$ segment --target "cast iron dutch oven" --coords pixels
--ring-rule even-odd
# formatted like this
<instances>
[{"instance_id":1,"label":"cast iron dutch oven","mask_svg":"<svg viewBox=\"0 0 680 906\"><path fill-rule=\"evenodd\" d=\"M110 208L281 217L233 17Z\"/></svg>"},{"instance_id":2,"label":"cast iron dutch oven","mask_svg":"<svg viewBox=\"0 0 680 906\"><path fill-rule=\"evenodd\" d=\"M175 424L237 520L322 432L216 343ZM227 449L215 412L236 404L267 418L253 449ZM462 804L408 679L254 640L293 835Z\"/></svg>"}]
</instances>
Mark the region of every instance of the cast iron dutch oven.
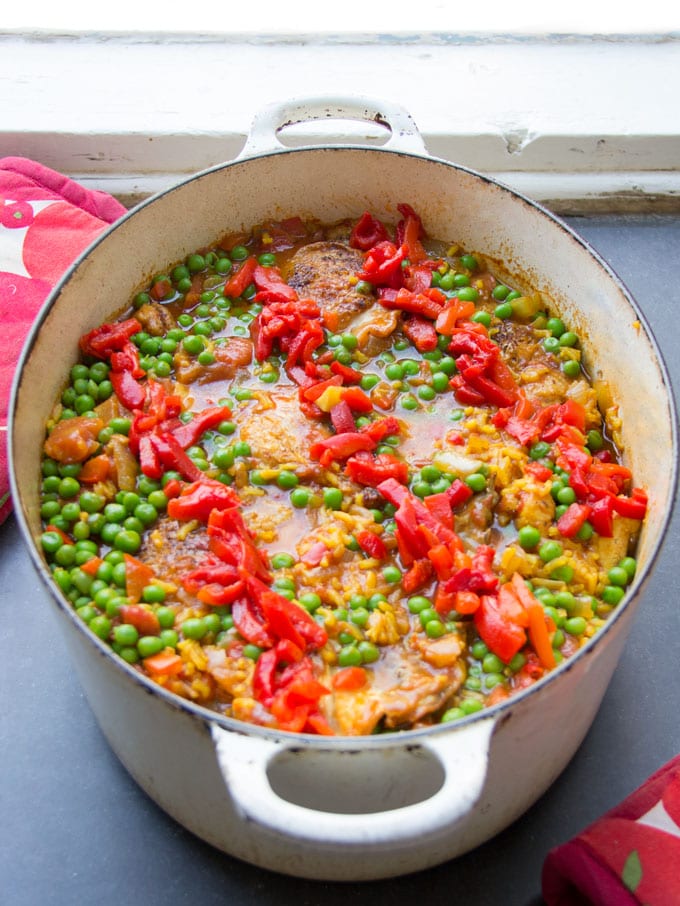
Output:
<instances>
[{"instance_id":1,"label":"cast iron dutch oven","mask_svg":"<svg viewBox=\"0 0 680 906\"><path fill-rule=\"evenodd\" d=\"M676 425L670 384L657 347L644 318L618 279L584 240L540 206L481 174L429 156L410 116L398 106L362 99L305 100L268 108L257 117L241 157L201 173L139 205L98 239L69 270L41 311L18 366L11 406L11 479L18 521L36 568L49 589L74 664L96 718L115 752L134 778L158 804L195 834L231 855L269 869L309 878L353 880L376 879L422 869L462 854L499 832L528 808L560 774L587 732L620 656L669 519L676 479ZM429 235L450 239L500 262L549 295L583 341L585 358L594 379L606 378L621 410L626 462L649 494L650 505L638 552L639 570L626 598L599 633L575 655L534 686L499 705L449 725L365 738L329 738L276 732L227 719L171 695L134 671L88 630L54 584L39 550L39 473L45 422L77 352L78 337L121 310L148 277L224 234L295 215L327 222L360 216L364 210L392 222L399 202L409 202L420 212ZM389 139L381 148L350 144L286 148L278 135L287 124L332 118L383 124Z\"/></svg>"}]
</instances>

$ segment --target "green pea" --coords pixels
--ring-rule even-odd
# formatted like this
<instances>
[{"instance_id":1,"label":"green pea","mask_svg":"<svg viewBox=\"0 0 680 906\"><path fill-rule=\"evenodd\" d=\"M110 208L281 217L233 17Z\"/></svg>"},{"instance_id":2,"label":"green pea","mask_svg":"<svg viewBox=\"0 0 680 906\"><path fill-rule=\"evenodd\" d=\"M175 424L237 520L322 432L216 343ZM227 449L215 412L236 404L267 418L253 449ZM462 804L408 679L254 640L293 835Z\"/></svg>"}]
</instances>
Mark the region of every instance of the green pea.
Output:
<instances>
[{"instance_id":1,"label":"green pea","mask_svg":"<svg viewBox=\"0 0 680 906\"><path fill-rule=\"evenodd\" d=\"M602 596L602 600L607 604L615 606L622 600L625 594L625 590L620 586L612 585L608 585L603 589Z\"/></svg>"},{"instance_id":2,"label":"green pea","mask_svg":"<svg viewBox=\"0 0 680 906\"><path fill-rule=\"evenodd\" d=\"M163 640L158 636L143 636L138 639L136 648L141 658L151 657L162 652L165 646Z\"/></svg>"},{"instance_id":3,"label":"green pea","mask_svg":"<svg viewBox=\"0 0 680 906\"><path fill-rule=\"evenodd\" d=\"M482 661L482 668L485 673L490 674L502 674L505 665L498 656L490 652L489 654L485 655Z\"/></svg>"},{"instance_id":4,"label":"green pea","mask_svg":"<svg viewBox=\"0 0 680 906\"><path fill-rule=\"evenodd\" d=\"M604 445L604 441L600 432L592 428L587 434L586 441L588 447L593 453L601 450Z\"/></svg>"},{"instance_id":5,"label":"green pea","mask_svg":"<svg viewBox=\"0 0 680 906\"><path fill-rule=\"evenodd\" d=\"M243 441L237 441L233 446L233 451L235 457L245 458L251 456L251 447L247 442Z\"/></svg>"},{"instance_id":6,"label":"green pea","mask_svg":"<svg viewBox=\"0 0 680 906\"><path fill-rule=\"evenodd\" d=\"M398 381L402 380L404 376L404 371L402 365L398 362L392 362L387 365L385 369L385 374L388 379Z\"/></svg>"},{"instance_id":7,"label":"green pea","mask_svg":"<svg viewBox=\"0 0 680 906\"><path fill-rule=\"evenodd\" d=\"M378 660L380 656L380 652L378 648L375 644L368 641L361 641L357 646L357 648L361 657L361 663L373 663Z\"/></svg>"},{"instance_id":8,"label":"green pea","mask_svg":"<svg viewBox=\"0 0 680 906\"><path fill-rule=\"evenodd\" d=\"M114 547L118 550L132 554L138 552L141 547L142 541L139 532L127 529L123 529L117 533L114 539Z\"/></svg>"},{"instance_id":9,"label":"green pea","mask_svg":"<svg viewBox=\"0 0 680 906\"><path fill-rule=\"evenodd\" d=\"M400 403L403 408L409 411L413 411L419 408L418 401L414 398L412 394L403 394L400 399Z\"/></svg>"},{"instance_id":10,"label":"green pea","mask_svg":"<svg viewBox=\"0 0 680 906\"><path fill-rule=\"evenodd\" d=\"M423 384L418 388L417 393L418 397L422 400L428 402L434 399L436 395L436 392L433 386L427 384Z\"/></svg>"},{"instance_id":11,"label":"green pea","mask_svg":"<svg viewBox=\"0 0 680 906\"><path fill-rule=\"evenodd\" d=\"M505 301L495 307L494 314L498 319L502 320L506 320L512 317L513 313L513 309L512 305L509 301Z\"/></svg>"},{"instance_id":12,"label":"green pea","mask_svg":"<svg viewBox=\"0 0 680 906\"><path fill-rule=\"evenodd\" d=\"M148 503L140 503L134 510L134 516L144 526L148 526L154 523L158 517L158 511L153 505L147 502Z\"/></svg>"},{"instance_id":13,"label":"green pea","mask_svg":"<svg viewBox=\"0 0 680 906\"><path fill-rule=\"evenodd\" d=\"M576 496L574 489L569 486L564 486L557 491L557 500L562 504L569 505L575 502Z\"/></svg>"},{"instance_id":14,"label":"green pea","mask_svg":"<svg viewBox=\"0 0 680 906\"><path fill-rule=\"evenodd\" d=\"M546 563L562 555L563 551L562 545L556 541L546 541L541 546L538 553L542 561Z\"/></svg>"},{"instance_id":15,"label":"green pea","mask_svg":"<svg viewBox=\"0 0 680 906\"><path fill-rule=\"evenodd\" d=\"M478 660L483 660L483 658L489 654L489 649L487 645L480 639L479 639L472 643L470 650L473 657Z\"/></svg>"},{"instance_id":16,"label":"green pea","mask_svg":"<svg viewBox=\"0 0 680 906\"><path fill-rule=\"evenodd\" d=\"M592 524L586 520L577 532L575 537L582 542L586 542L590 540L594 534L594 530Z\"/></svg>"},{"instance_id":17,"label":"green pea","mask_svg":"<svg viewBox=\"0 0 680 906\"><path fill-rule=\"evenodd\" d=\"M484 475L479 472L467 476L464 480L465 484L474 492L480 492L486 489L486 479Z\"/></svg>"},{"instance_id":18,"label":"green pea","mask_svg":"<svg viewBox=\"0 0 680 906\"><path fill-rule=\"evenodd\" d=\"M580 636L584 634L587 626L587 621L582 617L573 617L565 621L564 630L571 635L576 636Z\"/></svg>"},{"instance_id":19,"label":"green pea","mask_svg":"<svg viewBox=\"0 0 680 906\"><path fill-rule=\"evenodd\" d=\"M449 380L449 376L443 372L437 372L432 377L432 387L436 393L443 393L450 389Z\"/></svg>"},{"instance_id":20,"label":"green pea","mask_svg":"<svg viewBox=\"0 0 680 906\"><path fill-rule=\"evenodd\" d=\"M314 613L321 605L322 601L319 595L312 592L301 595L298 599L299 603L310 613Z\"/></svg>"},{"instance_id":21,"label":"green pea","mask_svg":"<svg viewBox=\"0 0 680 906\"><path fill-rule=\"evenodd\" d=\"M296 487L291 491L290 498L292 505L296 508L305 508L309 503L312 495L310 489L303 487Z\"/></svg>"},{"instance_id":22,"label":"green pea","mask_svg":"<svg viewBox=\"0 0 680 906\"><path fill-rule=\"evenodd\" d=\"M562 365L562 371L566 376L571 378L575 378L579 376L581 372L581 367L579 362L575 360L566 360Z\"/></svg>"},{"instance_id":23,"label":"green pea","mask_svg":"<svg viewBox=\"0 0 680 906\"><path fill-rule=\"evenodd\" d=\"M560 347L560 342L558 338L553 336L549 336L543 340L543 347L546 352L550 352L555 353Z\"/></svg>"},{"instance_id":24,"label":"green pea","mask_svg":"<svg viewBox=\"0 0 680 906\"><path fill-rule=\"evenodd\" d=\"M447 723L455 721L460 719L466 716L466 712L461 708L457 707L453 707L446 710L440 719L440 723Z\"/></svg>"},{"instance_id":25,"label":"green pea","mask_svg":"<svg viewBox=\"0 0 680 906\"><path fill-rule=\"evenodd\" d=\"M41 538L41 546L46 553L52 554L59 550L64 543L61 536L58 532L47 531L42 533Z\"/></svg>"},{"instance_id":26,"label":"green pea","mask_svg":"<svg viewBox=\"0 0 680 906\"><path fill-rule=\"evenodd\" d=\"M460 262L462 266L469 270L476 270L478 267L478 262L475 256L471 254L463 254L460 258Z\"/></svg>"},{"instance_id":27,"label":"green pea","mask_svg":"<svg viewBox=\"0 0 680 906\"><path fill-rule=\"evenodd\" d=\"M59 484L59 495L64 499L69 499L77 496L81 491L81 487L76 478L67 476L62 478Z\"/></svg>"},{"instance_id":28,"label":"green pea","mask_svg":"<svg viewBox=\"0 0 680 906\"><path fill-rule=\"evenodd\" d=\"M166 598L166 591L162 586L155 584L148 584L142 591L142 600L146 603L163 603Z\"/></svg>"},{"instance_id":29,"label":"green pea","mask_svg":"<svg viewBox=\"0 0 680 906\"><path fill-rule=\"evenodd\" d=\"M518 539L521 547L525 550L531 550L537 546L540 540L540 532L535 526L527 525L521 528L518 533Z\"/></svg>"},{"instance_id":30,"label":"green pea","mask_svg":"<svg viewBox=\"0 0 680 906\"><path fill-rule=\"evenodd\" d=\"M559 339L559 347L575 347L578 343L578 337L573 331L567 331L561 335Z\"/></svg>"},{"instance_id":31,"label":"green pea","mask_svg":"<svg viewBox=\"0 0 680 906\"><path fill-rule=\"evenodd\" d=\"M608 572L607 576L611 585L616 586L625 587L629 581L629 575L625 568L618 566L614 566Z\"/></svg>"},{"instance_id":32,"label":"green pea","mask_svg":"<svg viewBox=\"0 0 680 906\"><path fill-rule=\"evenodd\" d=\"M369 373L363 375L360 381L360 387L365 391L369 391L375 387L379 383L380 379L378 375L373 374Z\"/></svg>"},{"instance_id":33,"label":"green pea","mask_svg":"<svg viewBox=\"0 0 680 906\"><path fill-rule=\"evenodd\" d=\"M552 570L550 574L550 578L558 581L562 581L567 584L571 582L574 576L574 570L570 565L565 564Z\"/></svg>"},{"instance_id":34,"label":"green pea","mask_svg":"<svg viewBox=\"0 0 680 906\"><path fill-rule=\"evenodd\" d=\"M340 667L358 666L362 664L362 655L358 648L355 644L347 644L342 647L338 653L338 663Z\"/></svg>"},{"instance_id":35,"label":"green pea","mask_svg":"<svg viewBox=\"0 0 680 906\"><path fill-rule=\"evenodd\" d=\"M294 472L286 470L282 470L277 477L276 482L279 488L285 490L289 490L295 488L299 482L298 476Z\"/></svg>"},{"instance_id":36,"label":"green pea","mask_svg":"<svg viewBox=\"0 0 680 906\"><path fill-rule=\"evenodd\" d=\"M323 500L324 504L328 509L337 510L341 509L343 498L342 491L338 488L330 487L324 489L323 496Z\"/></svg>"},{"instance_id":37,"label":"green pea","mask_svg":"<svg viewBox=\"0 0 680 906\"><path fill-rule=\"evenodd\" d=\"M458 289L457 294L458 298L462 301L470 301L475 302L479 299L479 294L478 290L473 287L469 286L463 286Z\"/></svg>"},{"instance_id":38,"label":"green pea","mask_svg":"<svg viewBox=\"0 0 680 906\"><path fill-rule=\"evenodd\" d=\"M123 646L135 646L139 639L139 632L134 626L130 624L123 623L113 628L113 637L114 641Z\"/></svg>"},{"instance_id":39,"label":"green pea","mask_svg":"<svg viewBox=\"0 0 680 906\"><path fill-rule=\"evenodd\" d=\"M271 567L276 570L278 569L289 568L295 564L296 560L290 553L282 552L278 552L271 557Z\"/></svg>"},{"instance_id":40,"label":"green pea","mask_svg":"<svg viewBox=\"0 0 680 906\"><path fill-rule=\"evenodd\" d=\"M386 566L382 571L383 577L388 584L395 584L401 581L402 575L401 570L395 566Z\"/></svg>"},{"instance_id":41,"label":"green pea","mask_svg":"<svg viewBox=\"0 0 680 906\"><path fill-rule=\"evenodd\" d=\"M482 324L488 328L491 323L491 314L485 310L481 310L474 313L471 318L471 321Z\"/></svg>"},{"instance_id":42,"label":"green pea","mask_svg":"<svg viewBox=\"0 0 680 906\"><path fill-rule=\"evenodd\" d=\"M445 626L439 618L435 620L430 620L424 627L426 635L430 638L434 639L439 638L445 634L447 630Z\"/></svg>"},{"instance_id":43,"label":"green pea","mask_svg":"<svg viewBox=\"0 0 680 906\"><path fill-rule=\"evenodd\" d=\"M148 504L154 507L158 511L164 511L167 507L168 499L166 495L161 489L150 491L147 497Z\"/></svg>"},{"instance_id":44,"label":"green pea","mask_svg":"<svg viewBox=\"0 0 680 906\"><path fill-rule=\"evenodd\" d=\"M625 570L630 580L635 576L637 565L636 559L632 557L624 557L618 565Z\"/></svg>"},{"instance_id":45,"label":"green pea","mask_svg":"<svg viewBox=\"0 0 680 906\"><path fill-rule=\"evenodd\" d=\"M207 633L208 629L203 618L190 618L181 623L181 629L184 637L188 639L199 640Z\"/></svg>"}]
</instances>

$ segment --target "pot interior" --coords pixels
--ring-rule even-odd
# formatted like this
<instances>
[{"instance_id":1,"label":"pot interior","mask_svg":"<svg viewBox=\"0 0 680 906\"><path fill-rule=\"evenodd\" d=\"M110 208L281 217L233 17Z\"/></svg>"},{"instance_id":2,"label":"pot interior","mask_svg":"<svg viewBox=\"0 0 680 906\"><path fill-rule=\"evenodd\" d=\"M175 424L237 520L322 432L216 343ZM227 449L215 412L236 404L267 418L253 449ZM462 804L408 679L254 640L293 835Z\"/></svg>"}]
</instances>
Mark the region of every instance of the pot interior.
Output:
<instances>
[{"instance_id":1,"label":"pot interior","mask_svg":"<svg viewBox=\"0 0 680 906\"><path fill-rule=\"evenodd\" d=\"M365 209L391 223L398 219L397 204L406 201L418 211L430 236L457 242L466 249L503 264L508 277L544 292L581 338L586 366L595 379L606 377L623 421L624 459L650 495L650 509L640 542L637 583L650 565L668 519L675 485L675 418L670 387L654 341L639 312L615 277L582 240L536 205L484 177L447 163L394 151L333 147L279 152L216 167L139 206L98 240L70 271L44 308L24 352L13 399L12 456L17 511L34 539L39 533L39 473L45 422L76 356L79 336L124 309L145 280L226 233L247 230L261 222L297 215L328 222L361 215ZM31 553L39 564L37 547Z\"/></svg>"}]
</instances>

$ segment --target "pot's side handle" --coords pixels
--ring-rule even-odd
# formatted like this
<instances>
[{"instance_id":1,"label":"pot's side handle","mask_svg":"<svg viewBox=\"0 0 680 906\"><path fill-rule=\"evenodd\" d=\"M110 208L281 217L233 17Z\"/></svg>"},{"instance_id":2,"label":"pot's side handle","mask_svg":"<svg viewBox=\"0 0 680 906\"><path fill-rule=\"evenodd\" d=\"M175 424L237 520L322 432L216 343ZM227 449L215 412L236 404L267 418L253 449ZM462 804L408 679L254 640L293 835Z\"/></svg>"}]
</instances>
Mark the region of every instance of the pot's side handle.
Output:
<instances>
[{"instance_id":1,"label":"pot's side handle","mask_svg":"<svg viewBox=\"0 0 680 906\"><path fill-rule=\"evenodd\" d=\"M394 102L361 97L323 97L294 99L269 105L261 110L254 118L245 146L239 157L248 157L285 148L277 136L281 130L289 126L307 122L334 119L341 119L377 123L389 130L389 137L382 147L423 155L427 154L427 150L413 118L404 108Z\"/></svg>"},{"instance_id":2,"label":"pot's side handle","mask_svg":"<svg viewBox=\"0 0 680 906\"><path fill-rule=\"evenodd\" d=\"M420 801L400 807L366 813L343 813L312 808L281 798L272 788L267 773L272 760L284 753L291 753L301 748L293 744L240 734L212 724L212 733L221 772L236 807L244 819L296 843L356 848L406 845L446 832L471 812L479 798L486 780L489 748L495 723L494 718L487 718L459 731L426 737L418 741L417 746L439 762L445 779L437 791ZM319 754L329 762L327 776L341 788L347 789L347 782L342 775L342 763L333 758L334 752L331 746ZM391 770L387 759L385 770Z\"/></svg>"}]
</instances>

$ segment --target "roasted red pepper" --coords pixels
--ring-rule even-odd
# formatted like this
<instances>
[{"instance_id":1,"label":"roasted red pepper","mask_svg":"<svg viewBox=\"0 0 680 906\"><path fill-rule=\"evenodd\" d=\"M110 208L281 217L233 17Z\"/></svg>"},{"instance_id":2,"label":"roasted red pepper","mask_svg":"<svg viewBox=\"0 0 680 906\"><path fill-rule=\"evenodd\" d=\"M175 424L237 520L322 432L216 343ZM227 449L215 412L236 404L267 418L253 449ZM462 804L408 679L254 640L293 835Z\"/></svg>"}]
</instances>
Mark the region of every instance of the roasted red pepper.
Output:
<instances>
[{"instance_id":1,"label":"roasted red pepper","mask_svg":"<svg viewBox=\"0 0 680 906\"><path fill-rule=\"evenodd\" d=\"M246 259L238 270L230 278L225 284L224 289L224 296L231 298L238 298L253 281L256 269L260 266L256 258L251 256Z\"/></svg>"},{"instance_id":2,"label":"roasted red pepper","mask_svg":"<svg viewBox=\"0 0 680 906\"><path fill-rule=\"evenodd\" d=\"M406 484L408 480L408 467L407 463L388 453L383 453L373 456L365 452L359 452L347 460L344 472L354 481L365 486L376 487L382 482L390 478L394 479L402 484Z\"/></svg>"},{"instance_id":3,"label":"roasted red pepper","mask_svg":"<svg viewBox=\"0 0 680 906\"><path fill-rule=\"evenodd\" d=\"M224 510L240 506L240 498L232 489L216 480L203 477L184 488L180 496L169 501L167 508L168 515L172 518L184 521L194 519L207 523L213 510Z\"/></svg>"},{"instance_id":4,"label":"roasted red pepper","mask_svg":"<svg viewBox=\"0 0 680 906\"><path fill-rule=\"evenodd\" d=\"M407 338L410 340L419 352L427 352L432 351L437 348L438 340L438 333L431 321L424 318L419 315L414 315L404 320L402 329Z\"/></svg>"},{"instance_id":5,"label":"roasted red pepper","mask_svg":"<svg viewBox=\"0 0 680 906\"><path fill-rule=\"evenodd\" d=\"M353 248L359 249L363 251L367 251L379 243L389 239L388 231L382 222L375 218L370 212L366 211L364 213L354 226L350 234L349 244Z\"/></svg>"},{"instance_id":6,"label":"roasted red pepper","mask_svg":"<svg viewBox=\"0 0 680 906\"><path fill-rule=\"evenodd\" d=\"M131 337L143 329L140 323L134 317L121 322L104 324L81 337L79 345L84 354L103 359L108 358L112 352L122 350Z\"/></svg>"},{"instance_id":7,"label":"roasted red pepper","mask_svg":"<svg viewBox=\"0 0 680 906\"><path fill-rule=\"evenodd\" d=\"M497 597L490 595L482 595L480 605L475 612L473 619L480 636L492 652L498 656L504 663L508 663L524 646L527 641L527 634L523 628L510 620L504 618L499 607Z\"/></svg>"},{"instance_id":8,"label":"roasted red pepper","mask_svg":"<svg viewBox=\"0 0 680 906\"><path fill-rule=\"evenodd\" d=\"M226 406L219 406L205 409L193 417L189 422L182 424L171 432L176 440L184 450L197 443L204 432L215 427L231 417L231 409Z\"/></svg>"},{"instance_id":9,"label":"roasted red pepper","mask_svg":"<svg viewBox=\"0 0 680 906\"><path fill-rule=\"evenodd\" d=\"M379 560L384 559L387 555L387 549L384 542L380 536L368 530L364 530L356 534L356 540L363 551L369 556Z\"/></svg>"},{"instance_id":10,"label":"roasted red pepper","mask_svg":"<svg viewBox=\"0 0 680 906\"><path fill-rule=\"evenodd\" d=\"M406 246L398 247L389 240L385 240L370 248L364 260L362 271L357 274L358 279L369 282L375 286L384 286L396 288L402 285L403 279L401 265L406 256Z\"/></svg>"}]
</instances>

